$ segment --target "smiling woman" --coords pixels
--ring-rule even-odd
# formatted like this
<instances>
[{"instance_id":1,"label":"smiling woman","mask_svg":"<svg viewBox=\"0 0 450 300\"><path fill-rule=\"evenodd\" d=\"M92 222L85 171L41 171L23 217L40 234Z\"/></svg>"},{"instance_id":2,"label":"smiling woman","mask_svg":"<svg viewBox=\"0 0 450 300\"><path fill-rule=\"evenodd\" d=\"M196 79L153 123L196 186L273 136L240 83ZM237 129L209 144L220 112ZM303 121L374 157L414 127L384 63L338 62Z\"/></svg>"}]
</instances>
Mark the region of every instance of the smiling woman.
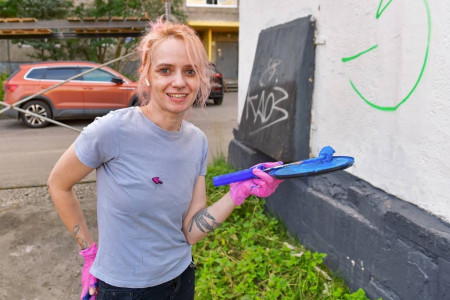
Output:
<instances>
[{"instance_id":1,"label":"smiling woman","mask_svg":"<svg viewBox=\"0 0 450 300\"><path fill-rule=\"evenodd\" d=\"M147 104L150 100L151 96L148 92L149 85L151 86L149 75L154 64L155 55L158 55L157 50L162 48L168 50L175 50L169 46L180 46L177 53L172 53L176 56L181 55L187 64L182 67L189 67L183 71L189 71L199 82L198 92L199 96L199 103L204 104L209 96L210 88L210 78L213 73L212 67L209 63L204 47L194 30L186 25L180 24L170 24L166 26L158 25L154 26L152 31L143 37L138 48L141 54L142 65L140 69L140 76L138 82L138 90L140 97L141 104ZM168 38L173 40L165 47L160 47L160 44L167 42ZM157 61L161 64L165 64L167 62ZM167 72L174 70L161 70ZM164 55L163 51L159 57ZM167 64L172 65L171 61Z\"/></svg>"},{"instance_id":2,"label":"smiling woman","mask_svg":"<svg viewBox=\"0 0 450 300\"><path fill-rule=\"evenodd\" d=\"M197 96L200 84L199 79L194 68L190 62L184 41L173 37L170 37L158 44L153 51L150 61L150 67L147 76L149 96L150 100L142 109L143 113L157 125L167 130L178 130L184 117L184 112L191 107ZM175 117L178 121L174 123L172 121ZM173 123L174 127L170 127Z\"/></svg>"},{"instance_id":3,"label":"smiling woman","mask_svg":"<svg viewBox=\"0 0 450 300\"><path fill-rule=\"evenodd\" d=\"M281 181L275 179L258 169L254 173L257 178L233 184L228 192L211 206L206 207L206 186L205 179L207 163L208 145L205 134L183 118L196 100L204 104L210 93L211 68L204 47L195 32L187 25L164 22L160 20L150 24L151 28L142 39L139 48L142 63L138 85L141 106L117 110L97 119L84 129L73 145L64 153L52 171L48 183L49 192L63 222L80 246L84 262L82 273L82 298L87 299L97 293L97 299L112 299L113 294L121 294L133 299L193 299L195 286L195 266L192 260L191 246L205 237L225 220L238 205L251 195L266 197L273 193ZM97 203L99 246L94 240L89 231L77 198L72 188L78 182L96 168L98 197ZM268 167L279 163L263 164Z\"/></svg>"}]
</instances>

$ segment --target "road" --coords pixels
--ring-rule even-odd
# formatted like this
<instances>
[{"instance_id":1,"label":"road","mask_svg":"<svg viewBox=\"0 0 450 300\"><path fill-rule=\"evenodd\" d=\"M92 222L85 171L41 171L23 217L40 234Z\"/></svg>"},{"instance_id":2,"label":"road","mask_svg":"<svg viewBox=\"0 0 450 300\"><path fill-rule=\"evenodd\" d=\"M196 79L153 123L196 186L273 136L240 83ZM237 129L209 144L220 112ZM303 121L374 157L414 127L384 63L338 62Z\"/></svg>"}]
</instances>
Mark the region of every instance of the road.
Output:
<instances>
[{"instance_id":1,"label":"road","mask_svg":"<svg viewBox=\"0 0 450 300\"><path fill-rule=\"evenodd\" d=\"M62 154L75 140L79 133L63 127L52 125L42 129L36 129L26 128L20 121L0 118L0 189L39 186L45 185L48 176L53 166ZM212 162L214 157L223 154L227 157L228 145L233 137L232 132L233 128L237 126L237 93L226 93L222 105L209 104L204 108L193 108L187 119L204 131L208 138L209 146L208 163ZM92 120L78 120L74 121L64 121L68 125L80 129L89 124ZM83 180L90 181L95 180L95 171Z\"/></svg>"}]
</instances>

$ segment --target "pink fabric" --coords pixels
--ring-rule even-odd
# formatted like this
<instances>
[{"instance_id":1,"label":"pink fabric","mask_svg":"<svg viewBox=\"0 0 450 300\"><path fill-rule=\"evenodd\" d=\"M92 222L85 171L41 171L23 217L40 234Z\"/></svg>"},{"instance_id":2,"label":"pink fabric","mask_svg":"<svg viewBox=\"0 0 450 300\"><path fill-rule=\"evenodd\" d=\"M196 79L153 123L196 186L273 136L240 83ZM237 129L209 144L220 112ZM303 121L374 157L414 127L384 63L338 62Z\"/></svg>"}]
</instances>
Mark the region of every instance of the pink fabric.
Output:
<instances>
[{"instance_id":1,"label":"pink fabric","mask_svg":"<svg viewBox=\"0 0 450 300\"><path fill-rule=\"evenodd\" d=\"M253 195L260 197L268 197L276 190L279 185L284 180L279 180L262 171L262 170L258 168L260 165L264 168L269 168L277 166L282 164L282 162L273 162L267 163L260 164L254 167L252 173L260 179L251 179L239 182L231 183L230 186L230 195L236 206L241 205L245 200L248 196Z\"/></svg>"},{"instance_id":2,"label":"pink fabric","mask_svg":"<svg viewBox=\"0 0 450 300\"><path fill-rule=\"evenodd\" d=\"M90 247L79 252L79 253L84 259L84 264L82 270L82 291L80 299L83 300L96 300L96 295L94 294L98 284L97 278L90 274L90 270L96 256L98 248L96 242L90 246Z\"/></svg>"}]
</instances>

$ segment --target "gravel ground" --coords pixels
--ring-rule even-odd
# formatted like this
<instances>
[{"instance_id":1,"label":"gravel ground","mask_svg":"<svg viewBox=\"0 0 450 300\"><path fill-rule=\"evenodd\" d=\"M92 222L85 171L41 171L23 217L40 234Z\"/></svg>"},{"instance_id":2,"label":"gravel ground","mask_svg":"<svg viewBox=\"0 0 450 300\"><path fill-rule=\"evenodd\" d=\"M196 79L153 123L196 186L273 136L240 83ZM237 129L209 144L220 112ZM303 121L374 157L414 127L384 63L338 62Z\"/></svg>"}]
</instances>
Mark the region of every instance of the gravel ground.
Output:
<instances>
[{"instance_id":1,"label":"gravel ground","mask_svg":"<svg viewBox=\"0 0 450 300\"><path fill-rule=\"evenodd\" d=\"M81 271L83 260L78 254L79 248L60 219L47 192L46 187L27 187L29 188L6 189L0 191L0 299L37 300L42 299L79 299ZM75 185L75 190L78 196L88 224L95 238L97 236L96 223L96 187L94 182Z\"/></svg>"}]
</instances>

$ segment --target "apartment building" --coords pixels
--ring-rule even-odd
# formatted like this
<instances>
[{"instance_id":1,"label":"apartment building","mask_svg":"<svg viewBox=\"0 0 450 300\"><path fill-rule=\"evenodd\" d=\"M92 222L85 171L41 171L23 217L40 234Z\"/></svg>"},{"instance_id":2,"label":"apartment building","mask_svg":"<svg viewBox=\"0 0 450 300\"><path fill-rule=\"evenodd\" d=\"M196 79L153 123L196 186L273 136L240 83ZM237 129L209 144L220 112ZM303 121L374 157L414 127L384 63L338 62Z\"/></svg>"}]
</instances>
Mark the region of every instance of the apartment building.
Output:
<instances>
[{"instance_id":1,"label":"apartment building","mask_svg":"<svg viewBox=\"0 0 450 300\"><path fill-rule=\"evenodd\" d=\"M208 54L210 61L216 64L217 68L222 72L224 77L228 80L238 78L238 50L239 28L239 15L238 0L185 0L185 7L188 17L187 23L191 26L198 32L202 39Z\"/></svg>"}]
</instances>

